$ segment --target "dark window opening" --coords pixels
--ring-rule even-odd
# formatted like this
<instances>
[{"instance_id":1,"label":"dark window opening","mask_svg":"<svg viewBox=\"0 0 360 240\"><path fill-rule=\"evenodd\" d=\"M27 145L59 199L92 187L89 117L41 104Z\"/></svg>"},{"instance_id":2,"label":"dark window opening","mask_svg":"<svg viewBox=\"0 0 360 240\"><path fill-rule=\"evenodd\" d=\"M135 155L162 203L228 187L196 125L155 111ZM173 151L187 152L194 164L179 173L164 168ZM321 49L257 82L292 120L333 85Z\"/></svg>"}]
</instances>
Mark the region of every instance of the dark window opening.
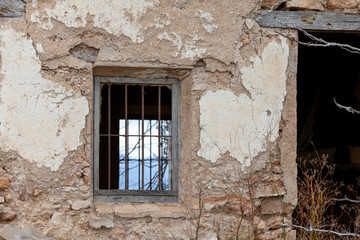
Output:
<instances>
[{"instance_id":1,"label":"dark window opening","mask_svg":"<svg viewBox=\"0 0 360 240\"><path fill-rule=\"evenodd\" d=\"M94 193L96 201L153 202L172 202L177 200L178 178L178 162L179 140L178 128L179 120L178 114L179 92L179 84L177 79L141 79L114 77L95 77L94 136Z\"/></svg>"},{"instance_id":2,"label":"dark window opening","mask_svg":"<svg viewBox=\"0 0 360 240\"><path fill-rule=\"evenodd\" d=\"M155 86L123 84L103 84L101 87L101 104L100 111L101 115L100 128L100 189L139 190L170 190L171 188L171 126L171 86Z\"/></svg>"}]
</instances>

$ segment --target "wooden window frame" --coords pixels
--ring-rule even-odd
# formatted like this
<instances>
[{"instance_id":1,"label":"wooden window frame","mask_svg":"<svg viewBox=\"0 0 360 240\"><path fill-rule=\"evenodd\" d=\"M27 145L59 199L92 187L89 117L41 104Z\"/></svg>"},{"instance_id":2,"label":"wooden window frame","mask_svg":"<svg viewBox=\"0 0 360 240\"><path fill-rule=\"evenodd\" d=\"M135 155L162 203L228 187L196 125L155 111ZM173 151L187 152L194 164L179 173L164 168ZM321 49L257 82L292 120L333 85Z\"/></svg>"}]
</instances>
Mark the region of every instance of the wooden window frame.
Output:
<instances>
[{"instance_id":1,"label":"wooden window frame","mask_svg":"<svg viewBox=\"0 0 360 240\"><path fill-rule=\"evenodd\" d=\"M177 202L178 198L178 188L179 182L178 175L180 139L179 136L179 111L180 89L179 80L174 78L158 79L146 79L122 77L105 77L95 76L94 83L94 106L93 129L93 185L94 201L97 202L171 202ZM99 158L100 120L100 83L127 84L172 85L172 119L171 123L172 131L172 157L171 172L172 190L128 190L106 189L99 189Z\"/></svg>"}]
</instances>

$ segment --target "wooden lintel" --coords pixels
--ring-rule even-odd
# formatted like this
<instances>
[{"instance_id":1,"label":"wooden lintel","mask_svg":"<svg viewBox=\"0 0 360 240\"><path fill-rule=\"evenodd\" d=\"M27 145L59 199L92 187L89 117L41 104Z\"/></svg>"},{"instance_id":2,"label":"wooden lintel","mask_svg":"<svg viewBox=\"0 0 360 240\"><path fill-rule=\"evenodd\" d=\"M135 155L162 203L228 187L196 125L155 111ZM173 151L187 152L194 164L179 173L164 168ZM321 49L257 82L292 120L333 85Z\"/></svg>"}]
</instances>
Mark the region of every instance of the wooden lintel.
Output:
<instances>
[{"instance_id":1,"label":"wooden lintel","mask_svg":"<svg viewBox=\"0 0 360 240\"><path fill-rule=\"evenodd\" d=\"M93 72L94 76L114 76L121 77L144 78L171 78L182 79L189 75L189 74L193 66L171 66L163 64L136 63L126 63L104 62L99 62L94 64Z\"/></svg>"},{"instance_id":2,"label":"wooden lintel","mask_svg":"<svg viewBox=\"0 0 360 240\"><path fill-rule=\"evenodd\" d=\"M336 13L318 12L289 11L275 11L269 12L263 11L260 15L256 20L260 26L266 27L289 28L301 29L305 30L330 31L356 32L360 32L360 15L349 15Z\"/></svg>"}]
</instances>

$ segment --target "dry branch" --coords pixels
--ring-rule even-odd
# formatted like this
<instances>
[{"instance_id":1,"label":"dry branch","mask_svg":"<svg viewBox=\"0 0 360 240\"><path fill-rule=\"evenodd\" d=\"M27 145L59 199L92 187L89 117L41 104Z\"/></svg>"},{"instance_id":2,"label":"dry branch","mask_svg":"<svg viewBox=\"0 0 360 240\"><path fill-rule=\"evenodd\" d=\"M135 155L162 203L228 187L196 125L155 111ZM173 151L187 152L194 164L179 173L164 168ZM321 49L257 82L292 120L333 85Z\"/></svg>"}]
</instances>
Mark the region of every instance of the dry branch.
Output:
<instances>
[{"instance_id":1,"label":"dry branch","mask_svg":"<svg viewBox=\"0 0 360 240\"><path fill-rule=\"evenodd\" d=\"M357 113L355 114L360 114L360 111L353 109L352 107L340 105L341 104L337 103L336 99L334 97L334 102L337 107L341 109L345 109L346 111L354 114Z\"/></svg>"},{"instance_id":2,"label":"dry branch","mask_svg":"<svg viewBox=\"0 0 360 240\"><path fill-rule=\"evenodd\" d=\"M328 233L333 234L338 236L347 237L360 237L360 234L354 233L342 233L331 230L322 229L318 228L314 228L311 226L308 228L301 226L293 224L282 224L283 227L291 227L303 230L307 232L315 232Z\"/></svg>"}]
</instances>

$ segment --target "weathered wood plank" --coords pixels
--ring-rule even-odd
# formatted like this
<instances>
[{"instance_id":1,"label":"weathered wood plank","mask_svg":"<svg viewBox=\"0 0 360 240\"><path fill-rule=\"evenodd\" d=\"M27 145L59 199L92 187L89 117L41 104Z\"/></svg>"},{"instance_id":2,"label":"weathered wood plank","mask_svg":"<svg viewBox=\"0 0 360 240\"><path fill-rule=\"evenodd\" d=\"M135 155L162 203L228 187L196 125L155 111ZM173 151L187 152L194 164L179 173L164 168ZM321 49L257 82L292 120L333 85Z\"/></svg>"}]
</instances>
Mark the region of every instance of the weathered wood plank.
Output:
<instances>
[{"instance_id":1,"label":"weathered wood plank","mask_svg":"<svg viewBox=\"0 0 360 240\"><path fill-rule=\"evenodd\" d=\"M26 12L25 11L25 4L23 1L19 0L0 0L0 17L21 17L22 13Z\"/></svg>"},{"instance_id":2,"label":"weathered wood plank","mask_svg":"<svg viewBox=\"0 0 360 240\"><path fill-rule=\"evenodd\" d=\"M269 13L265 12L261 12L260 16L256 20L261 26L266 27L291 28L298 28L306 30L320 30L333 31L356 32L360 32L360 15L348 15L335 13L315 12L289 11L273 11Z\"/></svg>"}]
</instances>

